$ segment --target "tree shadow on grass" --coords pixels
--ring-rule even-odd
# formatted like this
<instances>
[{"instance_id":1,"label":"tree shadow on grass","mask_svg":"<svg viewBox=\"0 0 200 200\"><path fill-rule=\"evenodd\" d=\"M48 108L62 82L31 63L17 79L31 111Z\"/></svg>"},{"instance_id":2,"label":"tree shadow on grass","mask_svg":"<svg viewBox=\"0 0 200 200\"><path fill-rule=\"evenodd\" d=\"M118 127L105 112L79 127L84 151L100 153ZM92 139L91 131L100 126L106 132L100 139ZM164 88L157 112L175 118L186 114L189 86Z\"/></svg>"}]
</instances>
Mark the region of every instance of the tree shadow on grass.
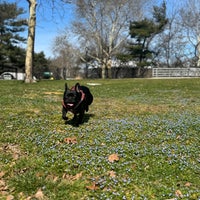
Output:
<instances>
[{"instance_id":1,"label":"tree shadow on grass","mask_svg":"<svg viewBox=\"0 0 200 200\"><path fill-rule=\"evenodd\" d=\"M87 123L89 121L91 117L94 117L94 114L87 114L89 113L85 114L84 115L83 121L80 125ZM70 125L76 127L80 126L78 125L77 124L77 119L74 120L73 118L64 122L66 123L64 124Z\"/></svg>"}]
</instances>

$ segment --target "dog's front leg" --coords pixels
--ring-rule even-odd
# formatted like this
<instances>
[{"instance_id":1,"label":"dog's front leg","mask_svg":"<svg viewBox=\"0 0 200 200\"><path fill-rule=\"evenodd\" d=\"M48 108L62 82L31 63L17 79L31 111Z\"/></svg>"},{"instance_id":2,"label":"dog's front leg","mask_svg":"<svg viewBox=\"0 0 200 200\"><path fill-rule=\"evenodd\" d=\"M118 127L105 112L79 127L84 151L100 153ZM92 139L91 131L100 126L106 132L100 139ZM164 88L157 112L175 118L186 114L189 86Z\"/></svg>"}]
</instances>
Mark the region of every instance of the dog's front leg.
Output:
<instances>
[{"instance_id":1,"label":"dog's front leg","mask_svg":"<svg viewBox=\"0 0 200 200\"><path fill-rule=\"evenodd\" d=\"M84 109L80 112L78 120L78 124L82 124L83 123L83 119L85 110Z\"/></svg>"},{"instance_id":2,"label":"dog's front leg","mask_svg":"<svg viewBox=\"0 0 200 200\"><path fill-rule=\"evenodd\" d=\"M67 115L66 117L67 111L63 106L62 111L62 117L64 120L68 120L68 119Z\"/></svg>"},{"instance_id":3,"label":"dog's front leg","mask_svg":"<svg viewBox=\"0 0 200 200\"><path fill-rule=\"evenodd\" d=\"M77 115L77 113L74 113L74 116L72 120L74 125L78 127L79 125L77 118L78 118Z\"/></svg>"},{"instance_id":4,"label":"dog's front leg","mask_svg":"<svg viewBox=\"0 0 200 200\"><path fill-rule=\"evenodd\" d=\"M74 116L72 120L75 121L77 120L77 113L74 113Z\"/></svg>"}]
</instances>

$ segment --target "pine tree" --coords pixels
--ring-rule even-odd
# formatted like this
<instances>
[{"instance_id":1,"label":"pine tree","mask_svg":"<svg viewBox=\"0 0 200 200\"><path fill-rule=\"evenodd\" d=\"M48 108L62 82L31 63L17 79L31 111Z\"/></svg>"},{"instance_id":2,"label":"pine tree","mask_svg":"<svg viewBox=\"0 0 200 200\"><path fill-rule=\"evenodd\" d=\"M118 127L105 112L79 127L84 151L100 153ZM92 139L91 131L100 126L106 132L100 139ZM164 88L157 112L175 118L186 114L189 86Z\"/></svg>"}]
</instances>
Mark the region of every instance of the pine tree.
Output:
<instances>
[{"instance_id":1,"label":"pine tree","mask_svg":"<svg viewBox=\"0 0 200 200\"><path fill-rule=\"evenodd\" d=\"M37 78L39 78L39 79L43 77L44 73L44 72L48 72L49 71L49 67L48 67L50 62L49 60L45 58L45 55L43 51L39 53L34 53L33 71L33 75Z\"/></svg>"},{"instance_id":2,"label":"pine tree","mask_svg":"<svg viewBox=\"0 0 200 200\"><path fill-rule=\"evenodd\" d=\"M146 18L140 21L134 21L130 22L130 28L129 26L131 41L128 45L127 48L127 52L129 53L119 55L119 59L124 60L122 61L134 60L139 68L146 66L151 65L153 55L155 55L157 51L154 51L150 50L150 43L155 36L164 30L165 25L169 22L168 21L166 17L166 5L164 1L161 6L162 7L154 6L153 13L153 19L148 19Z\"/></svg>"},{"instance_id":3,"label":"pine tree","mask_svg":"<svg viewBox=\"0 0 200 200\"><path fill-rule=\"evenodd\" d=\"M18 16L24 13L24 11L22 8L18 8L16 4L14 3L10 3L2 2L4 3L0 3L0 65L2 66L6 64L7 63L14 63L21 67L22 63L22 58L23 56L23 61L24 63L24 59L25 53L24 55L24 50L18 47L18 43L25 42L25 39L19 35L19 33L25 31L25 27L27 23L26 20L17 18L20 17Z\"/></svg>"}]
</instances>

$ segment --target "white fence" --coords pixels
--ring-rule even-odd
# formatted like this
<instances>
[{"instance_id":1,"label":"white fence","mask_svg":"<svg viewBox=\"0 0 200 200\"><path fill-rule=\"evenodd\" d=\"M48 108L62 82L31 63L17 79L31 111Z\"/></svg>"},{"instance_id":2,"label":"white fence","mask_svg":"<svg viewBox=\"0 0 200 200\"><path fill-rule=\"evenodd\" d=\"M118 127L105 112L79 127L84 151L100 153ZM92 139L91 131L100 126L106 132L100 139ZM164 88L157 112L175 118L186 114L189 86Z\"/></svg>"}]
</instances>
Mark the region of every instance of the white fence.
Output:
<instances>
[{"instance_id":1,"label":"white fence","mask_svg":"<svg viewBox=\"0 0 200 200\"><path fill-rule=\"evenodd\" d=\"M153 68L152 71L152 77L200 77L200 68Z\"/></svg>"}]
</instances>

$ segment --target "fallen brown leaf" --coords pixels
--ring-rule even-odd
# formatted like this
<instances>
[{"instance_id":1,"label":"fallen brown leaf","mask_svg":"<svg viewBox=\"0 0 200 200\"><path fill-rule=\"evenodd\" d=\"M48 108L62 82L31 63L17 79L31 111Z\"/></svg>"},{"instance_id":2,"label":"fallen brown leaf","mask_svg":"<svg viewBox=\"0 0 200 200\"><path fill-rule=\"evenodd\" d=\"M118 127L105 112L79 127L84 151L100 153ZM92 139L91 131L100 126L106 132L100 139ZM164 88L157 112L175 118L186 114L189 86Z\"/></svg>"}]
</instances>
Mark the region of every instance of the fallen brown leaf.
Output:
<instances>
[{"instance_id":1,"label":"fallen brown leaf","mask_svg":"<svg viewBox=\"0 0 200 200\"><path fill-rule=\"evenodd\" d=\"M111 156L110 154L108 158L109 162L111 162L112 163L116 161L119 161L119 156L116 154L111 154Z\"/></svg>"},{"instance_id":2,"label":"fallen brown leaf","mask_svg":"<svg viewBox=\"0 0 200 200\"><path fill-rule=\"evenodd\" d=\"M76 144L77 142L77 138L75 137L66 137L68 138L64 138L64 142L68 144Z\"/></svg>"},{"instance_id":3,"label":"fallen brown leaf","mask_svg":"<svg viewBox=\"0 0 200 200\"><path fill-rule=\"evenodd\" d=\"M12 195L8 195L6 198L6 200L13 200L14 198L14 196Z\"/></svg>"},{"instance_id":4,"label":"fallen brown leaf","mask_svg":"<svg viewBox=\"0 0 200 200\"><path fill-rule=\"evenodd\" d=\"M5 172L1 171L0 174L0 178L2 178L5 174Z\"/></svg>"},{"instance_id":5,"label":"fallen brown leaf","mask_svg":"<svg viewBox=\"0 0 200 200\"><path fill-rule=\"evenodd\" d=\"M113 171L109 171L108 174L109 176L113 178L116 177L116 172L112 170Z\"/></svg>"},{"instance_id":6,"label":"fallen brown leaf","mask_svg":"<svg viewBox=\"0 0 200 200\"><path fill-rule=\"evenodd\" d=\"M178 197L182 198L183 196L181 191L180 190L176 190L175 195Z\"/></svg>"},{"instance_id":7,"label":"fallen brown leaf","mask_svg":"<svg viewBox=\"0 0 200 200\"><path fill-rule=\"evenodd\" d=\"M11 153L14 160L17 160L22 154L18 145L12 144L6 144L3 148L4 151L8 153Z\"/></svg>"},{"instance_id":8,"label":"fallen brown leaf","mask_svg":"<svg viewBox=\"0 0 200 200\"><path fill-rule=\"evenodd\" d=\"M76 180L79 180L82 176L82 172L79 173L74 176L75 181Z\"/></svg>"},{"instance_id":9,"label":"fallen brown leaf","mask_svg":"<svg viewBox=\"0 0 200 200\"><path fill-rule=\"evenodd\" d=\"M0 187L4 187L6 185L4 180L0 180Z\"/></svg>"},{"instance_id":10,"label":"fallen brown leaf","mask_svg":"<svg viewBox=\"0 0 200 200\"><path fill-rule=\"evenodd\" d=\"M191 183L190 182L186 182L185 185L186 187L190 187L191 185Z\"/></svg>"},{"instance_id":11,"label":"fallen brown leaf","mask_svg":"<svg viewBox=\"0 0 200 200\"><path fill-rule=\"evenodd\" d=\"M95 182L93 182L92 185L87 186L85 187L89 190L98 190L99 188Z\"/></svg>"},{"instance_id":12,"label":"fallen brown leaf","mask_svg":"<svg viewBox=\"0 0 200 200\"><path fill-rule=\"evenodd\" d=\"M34 196L36 196L34 197L40 200L44 199L44 195L41 189L39 189Z\"/></svg>"},{"instance_id":13,"label":"fallen brown leaf","mask_svg":"<svg viewBox=\"0 0 200 200\"><path fill-rule=\"evenodd\" d=\"M53 181L51 182L56 183L58 181L59 177L54 175L49 175L45 178L48 180Z\"/></svg>"},{"instance_id":14,"label":"fallen brown leaf","mask_svg":"<svg viewBox=\"0 0 200 200\"><path fill-rule=\"evenodd\" d=\"M77 174L73 176L74 175L71 175L64 173L62 177L64 179L71 180L72 181L79 180L82 176L82 172L81 172Z\"/></svg>"}]
</instances>

